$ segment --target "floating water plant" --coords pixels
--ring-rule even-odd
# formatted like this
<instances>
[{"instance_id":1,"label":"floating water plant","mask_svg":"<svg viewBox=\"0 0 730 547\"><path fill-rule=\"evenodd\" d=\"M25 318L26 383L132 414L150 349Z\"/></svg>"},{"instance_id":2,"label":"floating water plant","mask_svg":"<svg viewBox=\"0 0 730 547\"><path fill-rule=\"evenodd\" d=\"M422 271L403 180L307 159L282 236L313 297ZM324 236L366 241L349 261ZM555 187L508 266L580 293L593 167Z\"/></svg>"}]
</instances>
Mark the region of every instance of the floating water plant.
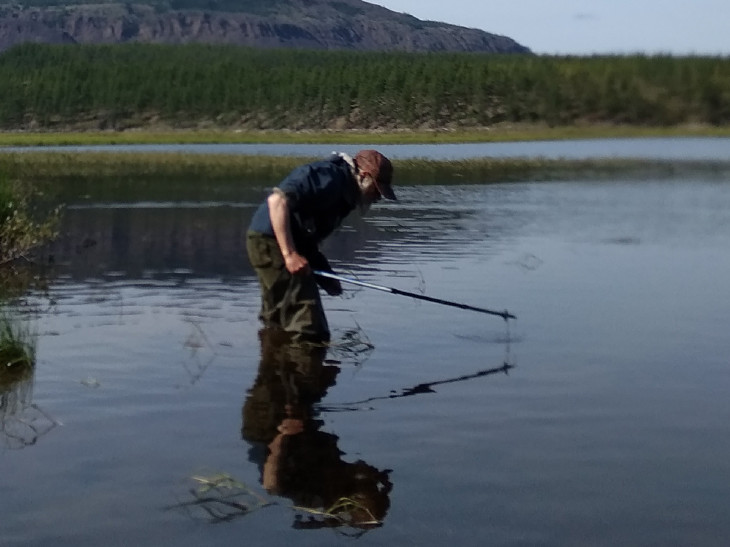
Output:
<instances>
[{"instance_id":1,"label":"floating water plant","mask_svg":"<svg viewBox=\"0 0 730 547\"><path fill-rule=\"evenodd\" d=\"M333 528L348 527L359 530L363 533L369 529L382 526L382 521L376 518L368 507L351 497L341 497L329 507L322 510L314 508L298 506L293 506L294 510L298 512L295 527L303 529L316 528ZM310 515L305 519L303 514Z\"/></svg>"},{"instance_id":2,"label":"floating water plant","mask_svg":"<svg viewBox=\"0 0 730 547\"><path fill-rule=\"evenodd\" d=\"M193 498L165 508L183 510L193 518L200 519L213 523L228 522L247 515L259 509L280 504L268 498L227 473L218 473L210 476L195 475L189 478L194 484L188 491ZM355 530L360 534L373 528L380 527L382 523L365 504L357 500L356 496L339 498L331 506L324 508L308 507L295 505L291 507L296 513L294 527L301 529L332 528L349 528Z\"/></svg>"},{"instance_id":3,"label":"floating water plant","mask_svg":"<svg viewBox=\"0 0 730 547\"><path fill-rule=\"evenodd\" d=\"M373 345L360 325L356 323L356 328L349 329L339 334L331 341L329 345L332 355L340 362L344 361L353 363L357 366L362 365L368 358L374 349Z\"/></svg>"},{"instance_id":4,"label":"floating water plant","mask_svg":"<svg viewBox=\"0 0 730 547\"><path fill-rule=\"evenodd\" d=\"M188 490L193 499L189 501L184 501L167 508L170 509L182 509L189 513L193 518L201 518L212 523L227 522L247 515L254 511L272 504L271 501L228 474L220 473L210 476L193 476L190 480L196 485Z\"/></svg>"}]
</instances>

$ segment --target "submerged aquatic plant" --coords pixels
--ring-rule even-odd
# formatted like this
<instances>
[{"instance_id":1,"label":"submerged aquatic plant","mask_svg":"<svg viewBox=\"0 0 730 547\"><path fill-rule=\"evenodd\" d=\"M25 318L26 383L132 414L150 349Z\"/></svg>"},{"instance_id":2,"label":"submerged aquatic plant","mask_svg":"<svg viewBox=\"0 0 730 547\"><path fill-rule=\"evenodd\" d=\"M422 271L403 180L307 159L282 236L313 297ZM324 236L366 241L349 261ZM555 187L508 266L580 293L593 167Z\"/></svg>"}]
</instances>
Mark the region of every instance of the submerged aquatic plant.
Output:
<instances>
[{"instance_id":1,"label":"submerged aquatic plant","mask_svg":"<svg viewBox=\"0 0 730 547\"><path fill-rule=\"evenodd\" d=\"M329 343L329 349L337 364L344 362L351 363L358 367L362 366L375 348L360 325L355 322L356 327L340 333Z\"/></svg>"},{"instance_id":2,"label":"submerged aquatic plant","mask_svg":"<svg viewBox=\"0 0 730 547\"><path fill-rule=\"evenodd\" d=\"M340 528L347 527L358 531L356 535L359 535L370 529L382 526L383 522L377 518L366 504L359 501L354 497L341 497L333 503L330 507L323 509L299 506L293 506L293 509L298 512L294 527L302 529L331 528ZM310 516L304 518L305 514Z\"/></svg>"},{"instance_id":3,"label":"submerged aquatic plant","mask_svg":"<svg viewBox=\"0 0 730 547\"><path fill-rule=\"evenodd\" d=\"M208 476L197 475L189 478L195 484L187 491L193 498L167 507L167 510L175 509L185 511L191 518L204 520L213 524L227 522L246 516L259 509L280 504L278 502L263 495L227 473L218 473ZM294 505L290 508L296 513L294 528L301 529L334 528L355 530L358 536L368 530L382 526L382 521L376 517L365 499L360 502L359 495L340 497L329 507L319 508Z\"/></svg>"},{"instance_id":4,"label":"submerged aquatic plant","mask_svg":"<svg viewBox=\"0 0 730 547\"><path fill-rule=\"evenodd\" d=\"M219 473L211 476L194 476L190 479L195 483L195 487L188 489L193 499L189 501L183 501L167 508L184 510L194 518L202 518L212 523L227 522L247 515L256 510L274 504L263 496L236 479L227 473Z\"/></svg>"}]
</instances>

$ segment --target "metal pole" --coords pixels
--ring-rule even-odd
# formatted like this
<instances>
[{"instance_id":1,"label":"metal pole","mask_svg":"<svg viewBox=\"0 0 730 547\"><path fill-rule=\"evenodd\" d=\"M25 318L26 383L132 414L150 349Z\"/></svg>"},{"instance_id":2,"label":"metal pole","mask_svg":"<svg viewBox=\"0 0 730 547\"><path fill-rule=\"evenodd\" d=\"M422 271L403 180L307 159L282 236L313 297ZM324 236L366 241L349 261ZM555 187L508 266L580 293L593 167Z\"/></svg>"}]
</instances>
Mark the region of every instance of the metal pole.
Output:
<instances>
[{"instance_id":1,"label":"metal pole","mask_svg":"<svg viewBox=\"0 0 730 547\"><path fill-rule=\"evenodd\" d=\"M314 275L337 280L343 282L389 293L398 295L407 296L412 298L463 309L502 317L505 321L509 319L516 319L516 316L512 315L506 310L501 312L436 298L431 297L398 289L360 281L355 279L348 278L329 272L313 270Z\"/></svg>"}]
</instances>

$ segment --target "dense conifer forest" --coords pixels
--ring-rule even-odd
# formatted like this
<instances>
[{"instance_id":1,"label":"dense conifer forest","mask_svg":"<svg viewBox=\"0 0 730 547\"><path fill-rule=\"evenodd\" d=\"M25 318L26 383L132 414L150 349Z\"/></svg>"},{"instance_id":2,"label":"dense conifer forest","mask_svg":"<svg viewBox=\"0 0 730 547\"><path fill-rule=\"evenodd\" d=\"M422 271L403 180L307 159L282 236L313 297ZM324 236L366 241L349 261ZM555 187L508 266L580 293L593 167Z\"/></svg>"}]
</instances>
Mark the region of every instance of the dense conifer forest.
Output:
<instances>
[{"instance_id":1,"label":"dense conifer forest","mask_svg":"<svg viewBox=\"0 0 730 547\"><path fill-rule=\"evenodd\" d=\"M175 127L194 127L203 123L252 129L370 129L477 128L502 123L542 123L561 126L592 123L664 126L683 124L727 125L730 121L730 58L651 56L568 57L521 55L378 53L356 52L246 49L232 46L192 45L174 46L130 44L110 46L60 46L25 44L0 54L0 125L3 129L78 127L98 129L164 124Z\"/></svg>"}]
</instances>

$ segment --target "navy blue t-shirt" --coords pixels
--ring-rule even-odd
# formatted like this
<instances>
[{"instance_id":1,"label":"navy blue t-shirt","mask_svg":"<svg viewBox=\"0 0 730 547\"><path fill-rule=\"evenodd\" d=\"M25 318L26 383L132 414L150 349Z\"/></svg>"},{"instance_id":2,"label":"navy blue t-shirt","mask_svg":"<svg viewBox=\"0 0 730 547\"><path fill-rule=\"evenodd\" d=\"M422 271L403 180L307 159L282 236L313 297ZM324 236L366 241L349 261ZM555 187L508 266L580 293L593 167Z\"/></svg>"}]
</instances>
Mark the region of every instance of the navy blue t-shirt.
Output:
<instances>
[{"instance_id":1,"label":"navy blue t-shirt","mask_svg":"<svg viewBox=\"0 0 730 547\"><path fill-rule=\"evenodd\" d=\"M337 154L329 158L299 167L290 173L282 182L278 188L286 195L290 213L290 225L297 251L304 255L316 249L319 243L331 233L356 206L360 197L360 190L347 162ZM267 200L254 213L249 229L251 231L274 237Z\"/></svg>"}]
</instances>

